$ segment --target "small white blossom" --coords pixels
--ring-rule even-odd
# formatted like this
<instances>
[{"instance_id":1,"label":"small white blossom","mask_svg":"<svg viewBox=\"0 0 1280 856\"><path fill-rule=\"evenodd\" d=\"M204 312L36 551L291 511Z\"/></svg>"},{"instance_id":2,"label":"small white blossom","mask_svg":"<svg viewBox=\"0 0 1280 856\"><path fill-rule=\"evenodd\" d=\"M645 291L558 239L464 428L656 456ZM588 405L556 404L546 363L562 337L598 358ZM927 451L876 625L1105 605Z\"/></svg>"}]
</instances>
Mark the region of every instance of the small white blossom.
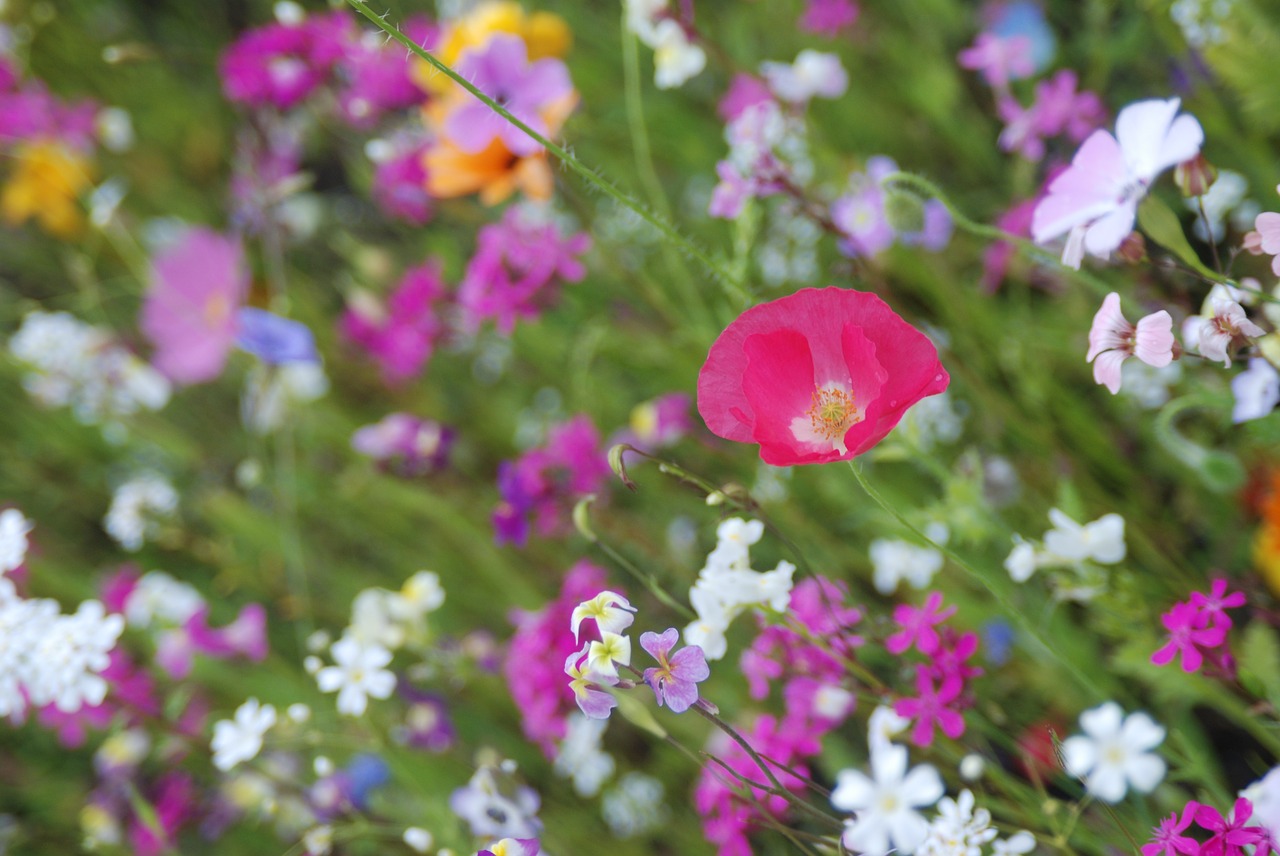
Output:
<instances>
[{"instance_id":1,"label":"small white blossom","mask_svg":"<svg viewBox=\"0 0 1280 856\"><path fill-rule=\"evenodd\" d=\"M1085 525L1078 524L1059 509L1050 509L1049 518L1055 527L1044 535L1044 545L1047 552L1066 561L1092 560L1101 564L1114 564L1124 560L1126 553L1124 534L1124 520L1120 515L1112 513Z\"/></svg>"},{"instance_id":2,"label":"small white blossom","mask_svg":"<svg viewBox=\"0 0 1280 856\"><path fill-rule=\"evenodd\" d=\"M424 854L428 852L434 843L434 837L429 831L420 827L410 827L405 829L402 839L407 846L416 853Z\"/></svg>"},{"instance_id":3,"label":"small white blossom","mask_svg":"<svg viewBox=\"0 0 1280 856\"><path fill-rule=\"evenodd\" d=\"M575 637L575 644L578 640L581 622L586 619L593 619L600 632L620 633L633 624L636 610L625 597L611 591L603 591L593 598L579 604L572 612L570 628Z\"/></svg>"},{"instance_id":4,"label":"small white blossom","mask_svg":"<svg viewBox=\"0 0 1280 856\"><path fill-rule=\"evenodd\" d=\"M211 747L214 754L213 763L220 770L226 772L243 762L253 759L261 751L264 735L277 721L276 709L271 705L261 705L256 698L250 698L237 709L232 720L222 720L215 723Z\"/></svg>"},{"instance_id":5,"label":"small white blossom","mask_svg":"<svg viewBox=\"0 0 1280 856\"><path fill-rule=\"evenodd\" d=\"M653 41L655 69L655 85L661 89L677 88L701 72L706 66L706 54L702 47L690 41L684 28L678 21L667 18L659 21L653 29Z\"/></svg>"},{"instance_id":6,"label":"small white blossom","mask_svg":"<svg viewBox=\"0 0 1280 856\"><path fill-rule=\"evenodd\" d=\"M340 713L356 716L364 715L369 697L384 699L390 696L397 682L394 674L384 668L392 659L392 653L378 644L365 643L345 636L332 646L331 651L336 665L322 668L315 674L321 692L338 692L337 708Z\"/></svg>"},{"instance_id":7,"label":"small white blossom","mask_svg":"<svg viewBox=\"0 0 1280 856\"><path fill-rule=\"evenodd\" d=\"M873 567L873 585L880 594L891 594L904 580L917 589L927 588L934 576L942 567L944 560L943 553L930 547L923 547L901 540L876 539L870 544L869 552Z\"/></svg>"},{"instance_id":8,"label":"small white blossom","mask_svg":"<svg viewBox=\"0 0 1280 856\"><path fill-rule=\"evenodd\" d=\"M309 829L303 834L302 840L307 856L326 856L331 852L333 840L333 829L329 824L315 826Z\"/></svg>"},{"instance_id":9,"label":"small white blossom","mask_svg":"<svg viewBox=\"0 0 1280 856\"><path fill-rule=\"evenodd\" d=\"M24 562L28 546L27 534L33 529L33 525L16 507L0 511L0 576L21 566Z\"/></svg>"},{"instance_id":10,"label":"small white blossom","mask_svg":"<svg viewBox=\"0 0 1280 856\"><path fill-rule=\"evenodd\" d=\"M992 843L992 856L1023 856L1035 849L1036 841L1032 833L1024 830L1018 832L1006 839L997 840Z\"/></svg>"},{"instance_id":11,"label":"small white blossom","mask_svg":"<svg viewBox=\"0 0 1280 856\"><path fill-rule=\"evenodd\" d=\"M1120 801L1130 787L1141 793L1149 793L1161 782L1166 770L1165 761L1151 751L1164 740L1166 732L1145 713L1139 712L1126 716L1116 702L1107 702L1080 715L1080 724L1086 734L1069 737L1062 746L1065 769L1069 774L1083 779L1088 793L1105 802L1112 803Z\"/></svg>"},{"instance_id":12,"label":"small white blossom","mask_svg":"<svg viewBox=\"0 0 1280 856\"><path fill-rule=\"evenodd\" d=\"M28 656L32 665L25 684L32 704L38 707L52 703L62 712L75 712L85 705L99 705L105 698L108 686L99 673L109 666L111 652L124 628L124 618L117 614L107 614L101 602L90 600L82 603L74 615L59 615L47 624L31 645Z\"/></svg>"},{"instance_id":13,"label":"small white blossom","mask_svg":"<svg viewBox=\"0 0 1280 856\"><path fill-rule=\"evenodd\" d=\"M152 571L143 575L125 600L123 612L128 626L144 629L156 623L172 626L182 626L205 605L204 599L193 586L179 581L163 571Z\"/></svg>"},{"instance_id":14,"label":"small white blossom","mask_svg":"<svg viewBox=\"0 0 1280 856\"><path fill-rule=\"evenodd\" d=\"M893 745L893 739L898 735L904 732L911 724L911 720L897 714L891 706L885 705L879 705L873 710L868 723L868 737L869 749L873 753Z\"/></svg>"},{"instance_id":15,"label":"small white blossom","mask_svg":"<svg viewBox=\"0 0 1280 856\"><path fill-rule=\"evenodd\" d=\"M928 764L909 769L906 747L890 745L871 751L872 777L856 770L843 770L838 773L831 801L836 808L856 813L853 820L848 821L841 840L845 848L867 856L884 856L893 850L905 856L910 856L925 842L930 826L917 810L933 805L944 794L944 786L936 769Z\"/></svg>"},{"instance_id":16,"label":"small white blossom","mask_svg":"<svg viewBox=\"0 0 1280 856\"><path fill-rule=\"evenodd\" d=\"M249 373L241 402L241 417L247 428L257 434L268 434L280 428L299 406L323 397L329 389L328 378L320 364L307 362L292 362L274 367L258 365Z\"/></svg>"},{"instance_id":17,"label":"small white blossom","mask_svg":"<svg viewBox=\"0 0 1280 856\"><path fill-rule=\"evenodd\" d=\"M1250 800L1253 806L1253 814L1250 821L1264 826L1276 837L1280 837L1280 766L1273 768L1264 776L1240 792L1239 796Z\"/></svg>"},{"instance_id":18,"label":"small white blossom","mask_svg":"<svg viewBox=\"0 0 1280 856\"><path fill-rule=\"evenodd\" d=\"M848 76L837 55L806 49L801 51L793 64L765 62L761 64L761 71L769 87L778 98L794 104L805 104L815 97L834 99L844 94L848 85Z\"/></svg>"},{"instance_id":19,"label":"small white blossom","mask_svg":"<svg viewBox=\"0 0 1280 856\"><path fill-rule=\"evenodd\" d=\"M114 492L111 505L103 521L104 530L125 549L132 552L140 549L148 537L153 537L159 531L160 521L172 517L176 511L178 503L178 494L170 483L156 473L145 473L134 477L119 486Z\"/></svg>"},{"instance_id":20,"label":"small white blossom","mask_svg":"<svg viewBox=\"0 0 1280 856\"><path fill-rule=\"evenodd\" d=\"M605 793L602 802L602 811L604 818L612 833L619 838L631 838L659 829L669 816L669 810L663 802L664 789L660 780L642 773L632 772L623 776L616 787Z\"/></svg>"},{"instance_id":21,"label":"small white blossom","mask_svg":"<svg viewBox=\"0 0 1280 856\"><path fill-rule=\"evenodd\" d=\"M972 793L965 788L955 800L945 796L938 802L938 814L930 824L928 836L918 851L924 856L981 856L983 846L993 840L999 833L990 826L991 818L989 811L984 808L974 809L975 800Z\"/></svg>"},{"instance_id":22,"label":"small white blossom","mask_svg":"<svg viewBox=\"0 0 1280 856\"><path fill-rule=\"evenodd\" d=\"M1235 401L1232 414L1233 422L1237 424L1269 415L1280 401L1280 374L1266 359L1259 357L1251 357L1248 363L1247 369L1232 379L1231 386Z\"/></svg>"}]
</instances>

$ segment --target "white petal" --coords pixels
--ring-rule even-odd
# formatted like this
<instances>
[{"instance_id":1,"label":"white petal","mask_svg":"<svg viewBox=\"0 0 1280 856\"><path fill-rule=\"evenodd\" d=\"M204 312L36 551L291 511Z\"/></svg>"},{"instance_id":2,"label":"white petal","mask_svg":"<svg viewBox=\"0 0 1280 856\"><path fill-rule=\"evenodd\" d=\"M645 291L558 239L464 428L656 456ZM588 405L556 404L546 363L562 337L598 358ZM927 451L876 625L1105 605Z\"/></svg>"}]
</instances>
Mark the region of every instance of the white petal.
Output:
<instances>
[{"instance_id":1,"label":"white petal","mask_svg":"<svg viewBox=\"0 0 1280 856\"><path fill-rule=\"evenodd\" d=\"M1091 737L1098 740L1117 735L1121 728L1123 717L1123 712L1120 706L1114 702L1106 702L1081 714L1080 719L1081 728Z\"/></svg>"},{"instance_id":2,"label":"white petal","mask_svg":"<svg viewBox=\"0 0 1280 856\"><path fill-rule=\"evenodd\" d=\"M1074 776L1084 776L1097 765L1098 757L1097 745L1087 737L1079 736L1072 736L1062 743L1062 749L1064 765L1067 772Z\"/></svg>"},{"instance_id":3,"label":"white petal","mask_svg":"<svg viewBox=\"0 0 1280 856\"><path fill-rule=\"evenodd\" d=\"M1124 773L1135 790L1141 793L1148 793L1154 790L1164 777L1166 770L1166 764L1159 756L1149 753L1142 753L1128 759L1124 766Z\"/></svg>"},{"instance_id":4,"label":"white petal","mask_svg":"<svg viewBox=\"0 0 1280 856\"><path fill-rule=\"evenodd\" d=\"M1180 99L1175 98L1167 100L1154 99L1137 102L1126 107L1118 114L1116 125L1116 137L1123 153L1126 166L1134 177L1149 181L1169 164L1161 164L1165 141L1180 105Z\"/></svg>"},{"instance_id":5,"label":"white petal","mask_svg":"<svg viewBox=\"0 0 1280 856\"><path fill-rule=\"evenodd\" d=\"M929 832L929 826L918 813L907 811L899 811L893 813L888 819L891 837L898 853L909 856L923 843Z\"/></svg>"},{"instance_id":6,"label":"white petal","mask_svg":"<svg viewBox=\"0 0 1280 856\"><path fill-rule=\"evenodd\" d=\"M1165 729L1154 721L1150 716L1143 712L1137 712L1127 717L1121 730L1123 746L1135 752L1141 752L1152 749L1162 743L1166 735Z\"/></svg>"},{"instance_id":7,"label":"white petal","mask_svg":"<svg viewBox=\"0 0 1280 856\"><path fill-rule=\"evenodd\" d=\"M901 785L900 792L903 801L912 806L918 808L933 805L945 792L945 788L937 771L933 766L925 764L916 767L909 772Z\"/></svg>"},{"instance_id":8,"label":"white petal","mask_svg":"<svg viewBox=\"0 0 1280 856\"><path fill-rule=\"evenodd\" d=\"M1104 802L1113 803L1118 802L1124 797L1126 790L1126 779L1121 767L1110 765L1099 765L1086 780L1086 791Z\"/></svg>"},{"instance_id":9,"label":"white petal","mask_svg":"<svg viewBox=\"0 0 1280 856\"><path fill-rule=\"evenodd\" d=\"M858 811L864 809L870 804L875 792L874 783L862 772L855 770L842 770L837 775L837 785L831 796L831 804L839 809L847 811Z\"/></svg>"}]
</instances>

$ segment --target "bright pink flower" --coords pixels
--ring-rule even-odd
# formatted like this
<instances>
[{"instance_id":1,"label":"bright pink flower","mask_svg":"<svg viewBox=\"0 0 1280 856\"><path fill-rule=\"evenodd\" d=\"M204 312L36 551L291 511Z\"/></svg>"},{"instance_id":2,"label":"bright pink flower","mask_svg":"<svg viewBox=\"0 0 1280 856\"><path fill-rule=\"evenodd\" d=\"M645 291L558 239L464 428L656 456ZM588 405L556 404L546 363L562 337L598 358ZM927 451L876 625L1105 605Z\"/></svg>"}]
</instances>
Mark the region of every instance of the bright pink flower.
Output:
<instances>
[{"instance_id":1,"label":"bright pink flower","mask_svg":"<svg viewBox=\"0 0 1280 856\"><path fill-rule=\"evenodd\" d=\"M939 592L930 592L922 606L917 608L908 604L903 604L896 607L893 614L893 619L901 629L886 639L885 646L892 654L902 654L913 645L923 654L930 657L940 649L941 639L934 627L944 621L955 612L955 607L942 608L943 595Z\"/></svg>"},{"instance_id":2,"label":"bright pink flower","mask_svg":"<svg viewBox=\"0 0 1280 856\"><path fill-rule=\"evenodd\" d=\"M1187 802L1180 819L1176 812L1172 814L1153 829L1153 839L1141 847L1143 856L1175 856L1175 853L1184 856L1193 856L1199 852L1200 844L1193 838L1181 834L1192 821L1200 805L1195 800Z\"/></svg>"},{"instance_id":3,"label":"bright pink flower","mask_svg":"<svg viewBox=\"0 0 1280 856\"><path fill-rule=\"evenodd\" d=\"M198 383L214 379L221 373L237 332L236 311L244 299L248 286L248 274L239 242L207 229L190 229L176 242L153 260L149 289L143 305L140 323L143 333L157 347L152 360L157 369L177 383Z\"/></svg>"},{"instance_id":4,"label":"bright pink flower","mask_svg":"<svg viewBox=\"0 0 1280 856\"><path fill-rule=\"evenodd\" d=\"M339 42L344 54L337 68L344 84L336 95L342 118L355 128L370 129L386 112L407 108L424 101L425 93L410 79L411 57L398 43L387 40L381 31L369 30L356 37ZM434 47L438 29L423 16L413 16L404 21L403 32L422 47Z\"/></svg>"},{"instance_id":5,"label":"bright pink flower","mask_svg":"<svg viewBox=\"0 0 1280 856\"><path fill-rule=\"evenodd\" d=\"M1203 663L1203 656L1199 647L1214 648L1225 642L1226 634L1224 627L1208 627L1208 616L1191 603L1178 603L1160 618L1169 633L1168 643L1151 655L1151 662L1156 665L1167 665L1177 654L1181 652L1183 672L1189 673L1197 671Z\"/></svg>"},{"instance_id":6,"label":"bright pink flower","mask_svg":"<svg viewBox=\"0 0 1280 856\"><path fill-rule=\"evenodd\" d=\"M431 197L426 190L427 174L423 158L426 150L426 144L416 144L379 162L375 169L372 185L372 195L376 204L387 216L418 226L424 225L430 218L433 210Z\"/></svg>"},{"instance_id":7,"label":"bright pink flower","mask_svg":"<svg viewBox=\"0 0 1280 856\"><path fill-rule=\"evenodd\" d=\"M945 391L950 379L928 337L902 319L875 294L831 287L823 289L809 288L747 310L725 330L713 344L698 379L698 411L714 434L734 441L760 443L760 456L768 464L783 466L850 459L869 450L893 429L906 411L920 399Z\"/></svg>"},{"instance_id":8,"label":"bright pink flower","mask_svg":"<svg viewBox=\"0 0 1280 856\"><path fill-rule=\"evenodd\" d=\"M355 29L348 15L338 11L331 14L313 16L297 24L272 23L249 31L224 51L218 64L225 95L232 101L250 106L273 106L283 110L293 107L323 83L353 37Z\"/></svg>"},{"instance_id":9,"label":"bright pink flower","mask_svg":"<svg viewBox=\"0 0 1280 856\"><path fill-rule=\"evenodd\" d=\"M1102 123L1105 115L1100 99L1092 92L1076 92L1077 78L1072 70L1062 70L1049 80L1036 85L1035 100L1029 108L1024 108L1009 94L998 99L998 112L1007 125L999 137L1000 147L1006 151L1017 151L1029 160L1038 161L1045 155L1045 139L1063 135L1078 143Z\"/></svg>"},{"instance_id":10,"label":"bright pink flower","mask_svg":"<svg viewBox=\"0 0 1280 856\"><path fill-rule=\"evenodd\" d=\"M1214 834L1201 845L1200 856L1242 856L1244 847L1271 840L1269 834L1260 826L1245 827L1245 823L1252 815L1252 804L1248 799L1238 798L1229 814L1230 821L1211 806L1201 804L1195 812L1195 823Z\"/></svg>"},{"instance_id":11,"label":"bright pink flower","mask_svg":"<svg viewBox=\"0 0 1280 856\"><path fill-rule=\"evenodd\" d=\"M859 13L859 7L851 0L808 0L806 8L799 21L799 28L805 31L833 38L843 29L851 26L855 23Z\"/></svg>"},{"instance_id":12,"label":"bright pink flower","mask_svg":"<svg viewBox=\"0 0 1280 856\"><path fill-rule=\"evenodd\" d=\"M1113 394L1117 394L1121 385L1121 364L1130 356L1136 356L1143 362L1156 368L1166 366L1173 360L1174 338L1172 332L1172 320L1168 312L1164 310L1145 316L1135 326L1126 320L1121 311L1119 294L1109 293L1094 318L1089 335L1089 349L1086 359L1094 362L1094 377L1098 383L1106 386Z\"/></svg>"},{"instance_id":13,"label":"bright pink flower","mask_svg":"<svg viewBox=\"0 0 1280 856\"><path fill-rule=\"evenodd\" d=\"M341 320L341 331L348 338L364 348L380 365L384 380L391 385L405 382L423 370L445 332L441 309L448 297L438 261L432 260L406 271L384 306L367 296L351 301Z\"/></svg>"},{"instance_id":14,"label":"bright pink flower","mask_svg":"<svg viewBox=\"0 0 1280 856\"><path fill-rule=\"evenodd\" d=\"M1209 619L1211 626L1229 629L1233 626L1233 620L1226 614L1225 609L1241 607L1246 604L1246 596L1241 592L1227 593L1228 581L1223 578L1215 578L1211 584L1211 589L1208 594L1197 592L1191 594L1190 603L1200 609Z\"/></svg>"},{"instance_id":15,"label":"bright pink flower","mask_svg":"<svg viewBox=\"0 0 1280 856\"><path fill-rule=\"evenodd\" d=\"M919 697L899 699L894 705L894 710L899 716L917 721L911 733L911 742L918 747L928 747L933 743L935 724L948 738L956 739L962 735L965 729L965 723L962 715L950 706L958 699L963 689L963 681L955 677L942 681L941 686L935 688L934 680L921 668L917 673L916 686Z\"/></svg>"}]
</instances>

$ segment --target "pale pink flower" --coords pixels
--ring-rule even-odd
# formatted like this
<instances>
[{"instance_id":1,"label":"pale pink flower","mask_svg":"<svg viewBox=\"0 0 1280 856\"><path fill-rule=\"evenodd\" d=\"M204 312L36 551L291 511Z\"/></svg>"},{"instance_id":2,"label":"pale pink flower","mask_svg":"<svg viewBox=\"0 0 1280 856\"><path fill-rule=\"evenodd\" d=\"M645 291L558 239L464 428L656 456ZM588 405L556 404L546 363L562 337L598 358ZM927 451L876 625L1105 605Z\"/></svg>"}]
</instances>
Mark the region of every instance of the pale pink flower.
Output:
<instances>
[{"instance_id":1,"label":"pale pink flower","mask_svg":"<svg viewBox=\"0 0 1280 856\"><path fill-rule=\"evenodd\" d=\"M1225 367L1230 367L1232 360L1229 350L1232 344L1244 338L1259 337L1265 335L1266 331L1248 319L1242 306L1237 302L1222 298L1215 298L1212 302L1213 316L1206 318L1202 318L1198 330L1198 351L1206 358L1215 361L1221 360Z\"/></svg>"},{"instance_id":2,"label":"pale pink flower","mask_svg":"<svg viewBox=\"0 0 1280 856\"><path fill-rule=\"evenodd\" d=\"M1273 256L1272 263L1272 271L1280 277L1280 213L1272 212L1264 212L1257 215L1255 222L1256 232L1246 236L1246 249L1252 252L1260 252ZM1280 185L1276 189L1280 193ZM1255 234L1257 237L1250 240Z\"/></svg>"},{"instance_id":3,"label":"pale pink flower","mask_svg":"<svg viewBox=\"0 0 1280 856\"><path fill-rule=\"evenodd\" d=\"M1143 362L1157 368L1167 366L1173 359L1174 337L1172 333L1172 319L1165 309L1146 316L1133 325L1121 313L1119 295L1113 291L1105 298L1101 307L1094 317L1089 336L1089 350L1085 359L1094 363L1094 379L1117 395L1121 386L1121 364L1130 356L1136 356Z\"/></svg>"}]
</instances>

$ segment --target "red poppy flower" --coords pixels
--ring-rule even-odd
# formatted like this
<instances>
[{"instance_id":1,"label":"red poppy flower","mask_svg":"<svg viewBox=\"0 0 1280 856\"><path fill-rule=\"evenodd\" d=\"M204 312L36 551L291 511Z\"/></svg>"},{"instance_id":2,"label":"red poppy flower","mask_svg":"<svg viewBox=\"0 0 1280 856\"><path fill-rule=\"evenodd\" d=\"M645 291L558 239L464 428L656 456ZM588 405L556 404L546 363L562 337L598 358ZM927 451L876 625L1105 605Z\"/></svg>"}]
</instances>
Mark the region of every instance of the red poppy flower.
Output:
<instances>
[{"instance_id":1,"label":"red poppy flower","mask_svg":"<svg viewBox=\"0 0 1280 856\"><path fill-rule=\"evenodd\" d=\"M779 466L847 460L867 451L887 435L912 405L947 388L950 377L939 361L935 346L924 334L906 322L874 294L832 287L811 288L747 310L722 333L712 346L698 379L698 410L712 432L729 440L759 443L762 460Z\"/></svg>"}]
</instances>

